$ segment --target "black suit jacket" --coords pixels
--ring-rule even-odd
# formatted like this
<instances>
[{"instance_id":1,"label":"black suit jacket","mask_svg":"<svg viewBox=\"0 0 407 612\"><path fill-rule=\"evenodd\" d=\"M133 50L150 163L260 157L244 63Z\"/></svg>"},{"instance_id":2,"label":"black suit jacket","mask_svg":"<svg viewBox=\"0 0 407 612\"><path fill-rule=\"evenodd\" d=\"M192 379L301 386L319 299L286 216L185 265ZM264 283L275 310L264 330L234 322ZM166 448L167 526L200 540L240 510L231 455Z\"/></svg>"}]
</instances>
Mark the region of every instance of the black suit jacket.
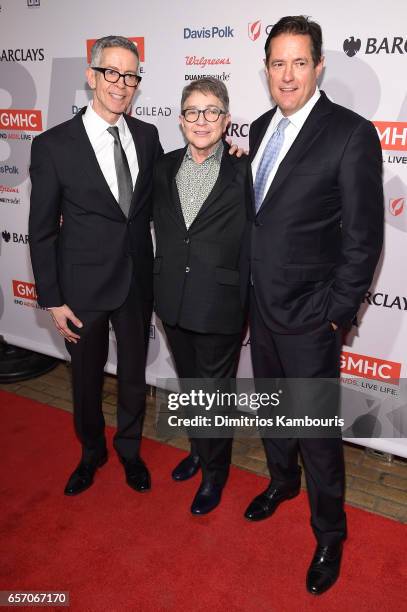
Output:
<instances>
[{"instance_id":1,"label":"black suit jacket","mask_svg":"<svg viewBox=\"0 0 407 612\"><path fill-rule=\"evenodd\" d=\"M31 257L39 301L41 306L59 306L66 302L73 310L113 310L122 304L127 296L132 278L136 280L142 299L152 299L152 268L153 254L150 230L152 176L154 164L162 152L157 130L154 126L128 116L125 119L133 137L138 158L139 170L128 219L122 212L110 190L101 170L83 124L83 110L74 118L43 133L34 140L32 146L30 171L32 186L29 231ZM60 226L61 214L64 222Z\"/></svg>"},{"instance_id":2,"label":"black suit jacket","mask_svg":"<svg viewBox=\"0 0 407 612\"><path fill-rule=\"evenodd\" d=\"M218 178L214 187L188 230L184 221L175 178L184 157L186 149L180 149L167 154L158 162L154 180L153 211L155 232L157 244L154 266L154 287L155 309L161 320L170 325L177 325L196 332L209 333L238 333L242 328L244 317L244 307L247 288L247 278L242 278L240 272L241 247L247 223L245 198L247 174L247 160L230 156L225 145Z\"/></svg>"},{"instance_id":3,"label":"black suit jacket","mask_svg":"<svg viewBox=\"0 0 407 612\"><path fill-rule=\"evenodd\" d=\"M250 266L258 306L268 327L284 333L298 333L314 328L328 320L349 327L371 282L382 247L383 225L382 156L379 140L374 126L368 121L351 111L329 101L322 91L321 96L311 112L290 149L280 165L258 214L255 214L251 172L249 180L251 231ZM253 160L275 110L274 108L253 122L250 131L250 161Z\"/></svg>"}]
</instances>

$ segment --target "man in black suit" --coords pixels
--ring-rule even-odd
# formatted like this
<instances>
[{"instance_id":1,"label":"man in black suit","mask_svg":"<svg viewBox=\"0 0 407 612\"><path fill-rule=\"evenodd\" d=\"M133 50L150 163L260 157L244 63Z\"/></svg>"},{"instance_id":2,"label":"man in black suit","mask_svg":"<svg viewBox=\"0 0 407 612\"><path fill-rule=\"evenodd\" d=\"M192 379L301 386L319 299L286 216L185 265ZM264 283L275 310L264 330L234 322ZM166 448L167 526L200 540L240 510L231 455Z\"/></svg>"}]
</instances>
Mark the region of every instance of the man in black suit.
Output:
<instances>
[{"instance_id":1,"label":"man in black suit","mask_svg":"<svg viewBox=\"0 0 407 612\"><path fill-rule=\"evenodd\" d=\"M102 404L103 374L108 352L109 319L114 327L117 344L118 404L117 415L118 423L114 446L124 466L127 484L137 491L150 490L150 475L139 454L143 419L145 410L145 365L152 305L152 274L153 252L149 227L152 177L153 167L162 150L155 127L124 114L130 105L140 79L138 72L139 58L136 46L128 39L118 36L109 36L98 40L92 50L91 65L87 70L88 83L93 92L93 100L76 117L41 134L33 142L30 172L32 187L29 227L31 256L39 303L49 310L56 326L65 339L72 362L72 369L75 429L82 445L82 458L65 487L65 495L79 494L92 485L96 470L107 461Z\"/></svg>"},{"instance_id":2,"label":"man in black suit","mask_svg":"<svg viewBox=\"0 0 407 612\"><path fill-rule=\"evenodd\" d=\"M222 139L230 119L228 93L223 83L212 77L198 80L185 87L182 94L180 123L188 144L185 148L168 153L158 163L155 174L153 196L154 226L157 242L154 270L155 312L162 319L179 378L234 379L236 371L244 319L244 307L247 282L240 278L239 266L241 245L246 223L245 197L246 159L231 157ZM191 507L192 514L206 514L218 505L229 471L232 439L214 438L194 438L191 442L191 453L173 470L173 479L180 481L191 477L202 467L202 481Z\"/></svg>"},{"instance_id":3,"label":"man in black suit","mask_svg":"<svg viewBox=\"0 0 407 612\"><path fill-rule=\"evenodd\" d=\"M252 358L255 378L338 378L342 331L350 327L372 278L381 251L383 226L382 157L378 138L373 124L351 111L331 102L316 85L323 68L321 27L301 16L283 18L273 26L265 44L267 74L271 95L277 106L253 122L250 131L250 160L252 169L251 292L250 318ZM346 520L344 510L344 466L341 438L273 439L263 440L272 481L267 490L255 498L246 510L245 518L254 521L269 517L281 502L298 494L301 480L297 457L298 449L302 455L311 510L311 524L317 540L317 548L307 575L307 590L314 594L321 594L334 583L339 574L343 540L346 535Z\"/></svg>"}]
</instances>

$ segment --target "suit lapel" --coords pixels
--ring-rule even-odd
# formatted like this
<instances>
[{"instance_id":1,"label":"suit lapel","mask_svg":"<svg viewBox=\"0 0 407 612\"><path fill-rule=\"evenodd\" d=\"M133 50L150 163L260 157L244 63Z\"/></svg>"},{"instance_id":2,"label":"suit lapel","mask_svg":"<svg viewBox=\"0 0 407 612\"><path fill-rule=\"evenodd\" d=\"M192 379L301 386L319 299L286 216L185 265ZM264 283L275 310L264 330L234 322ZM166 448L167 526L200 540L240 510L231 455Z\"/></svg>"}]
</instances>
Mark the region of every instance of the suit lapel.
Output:
<instances>
[{"instance_id":1,"label":"suit lapel","mask_svg":"<svg viewBox=\"0 0 407 612\"><path fill-rule=\"evenodd\" d=\"M225 144L221 162L221 164L218 177L212 190L204 202L191 226L203 216L206 212L220 197L225 190L235 177L235 171L227 150Z\"/></svg>"},{"instance_id":2,"label":"suit lapel","mask_svg":"<svg viewBox=\"0 0 407 612\"><path fill-rule=\"evenodd\" d=\"M322 91L321 96L313 108L296 138L280 165L262 204L258 214L266 207L274 195L288 177L290 173L306 154L309 149L314 143L325 128L329 120L329 117L332 111L331 104Z\"/></svg>"},{"instance_id":3,"label":"suit lapel","mask_svg":"<svg viewBox=\"0 0 407 612\"><path fill-rule=\"evenodd\" d=\"M170 205L169 209L171 214L184 231L186 228L177 186L176 183L176 177L185 155L187 147L184 148L172 153L172 157L166 168L166 177L168 188L167 192L169 195Z\"/></svg>"},{"instance_id":4,"label":"suit lapel","mask_svg":"<svg viewBox=\"0 0 407 612\"><path fill-rule=\"evenodd\" d=\"M71 136L76 141L75 152L75 156L79 159L80 165L88 176L93 186L100 192L103 199L113 206L122 217L123 214L107 183L98 163L94 150L86 132L83 122L82 117L86 109L82 109L72 120L71 129Z\"/></svg>"}]
</instances>

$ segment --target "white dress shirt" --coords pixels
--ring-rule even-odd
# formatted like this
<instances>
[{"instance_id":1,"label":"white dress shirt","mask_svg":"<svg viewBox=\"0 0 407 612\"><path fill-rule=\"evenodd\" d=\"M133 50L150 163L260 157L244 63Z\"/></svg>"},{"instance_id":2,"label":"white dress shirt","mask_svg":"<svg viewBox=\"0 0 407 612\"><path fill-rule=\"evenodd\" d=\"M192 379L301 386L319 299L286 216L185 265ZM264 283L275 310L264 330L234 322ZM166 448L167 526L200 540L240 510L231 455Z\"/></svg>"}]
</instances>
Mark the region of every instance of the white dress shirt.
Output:
<instances>
[{"instance_id":1,"label":"white dress shirt","mask_svg":"<svg viewBox=\"0 0 407 612\"><path fill-rule=\"evenodd\" d=\"M313 95L303 107L295 113L288 117L290 122L287 126L284 133L284 142L277 159L268 177L265 188L264 195L266 195L268 191L280 164L289 150L296 138L312 109L320 97L320 92L317 87ZM253 183L254 183L256 175L263 153L268 142L280 121L284 116L278 106L272 118L261 143L251 165L252 169Z\"/></svg>"},{"instance_id":2,"label":"white dress shirt","mask_svg":"<svg viewBox=\"0 0 407 612\"><path fill-rule=\"evenodd\" d=\"M119 196L118 189L117 176L114 161L114 137L106 130L112 125L107 122L94 111L92 105L92 101L90 101L83 117L84 126L94 151L101 170L113 195L117 201ZM133 190L137 178L139 169L134 140L122 114L114 126L118 126L120 139L127 158L131 174L133 185Z\"/></svg>"}]
</instances>

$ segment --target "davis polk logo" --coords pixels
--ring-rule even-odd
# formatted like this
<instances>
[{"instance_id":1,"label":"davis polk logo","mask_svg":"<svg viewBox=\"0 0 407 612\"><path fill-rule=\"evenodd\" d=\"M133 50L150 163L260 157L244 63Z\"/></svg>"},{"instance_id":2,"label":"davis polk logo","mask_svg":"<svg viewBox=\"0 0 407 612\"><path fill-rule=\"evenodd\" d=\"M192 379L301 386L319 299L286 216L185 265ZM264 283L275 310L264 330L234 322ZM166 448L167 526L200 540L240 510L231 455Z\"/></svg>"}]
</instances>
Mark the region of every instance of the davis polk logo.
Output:
<instances>
[{"instance_id":1,"label":"davis polk logo","mask_svg":"<svg viewBox=\"0 0 407 612\"><path fill-rule=\"evenodd\" d=\"M234 29L227 25L221 27L217 26L206 27L202 27L199 29L183 28L183 35L184 39L200 39L221 38L221 39L234 37Z\"/></svg>"},{"instance_id":2,"label":"davis polk logo","mask_svg":"<svg viewBox=\"0 0 407 612\"><path fill-rule=\"evenodd\" d=\"M404 210L405 203L405 199L404 197L400 197L398 198L390 198L388 207L390 212L392 216L398 216L402 214Z\"/></svg>"},{"instance_id":3,"label":"davis polk logo","mask_svg":"<svg viewBox=\"0 0 407 612\"><path fill-rule=\"evenodd\" d=\"M390 384L398 384L400 379L401 363L394 362L370 356L347 352L343 351L341 355L340 362L341 373L373 380L377 380L381 382L386 382Z\"/></svg>"},{"instance_id":4,"label":"davis polk logo","mask_svg":"<svg viewBox=\"0 0 407 612\"><path fill-rule=\"evenodd\" d=\"M386 150L405 151L407 150L407 122L374 121L375 126L381 143L382 149ZM403 161L398 158L393 161Z\"/></svg>"},{"instance_id":5,"label":"davis polk logo","mask_svg":"<svg viewBox=\"0 0 407 612\"><path fill-rule=\"evenodd\" d=\"M0 109L0 129L7 130L16 130L32 132L42 131L42 115L40 110L27 110L5 109Z\"/></svg>"},{"instance_id":6,"label":"davis polk logo","mask_svg":"<svg viewBox=\"0 0 407 612\"><path fill-rule=\"evenodd\" d=\"M393 37L383 37L381 40L373 37L368 37L362 51L366 54L403 54L407 53L407 39L399 36ZM361 39L351 36L343 41L343 49L347 56L353 57L362 49L362 43Z\"/></svg>"},{"instance_id":7,"label":"davis polk logo","mask_svg":"<svg viewBox=\"0 0 407 612\"><path fill-rule=\"evenodd\" d=\"M144 37L126 37L136 45L140 58L140 62L145 62L145 46ZM87 51L87 61L90 65L91 55L91 51L93 46L97 39L89 39L86 41Z\"/></svg>"},{"instance_id":8,"label":"davis polk logo","mask_svg":"<svg viewBox=\"0 0 407 612\"><path fill-rule=\"evenodd\" d=\"M248 36L250 40L255 41L258 39L261 33L261 20L257 20L257 21L248 23Z\"/></svg>"}]
</instances>

